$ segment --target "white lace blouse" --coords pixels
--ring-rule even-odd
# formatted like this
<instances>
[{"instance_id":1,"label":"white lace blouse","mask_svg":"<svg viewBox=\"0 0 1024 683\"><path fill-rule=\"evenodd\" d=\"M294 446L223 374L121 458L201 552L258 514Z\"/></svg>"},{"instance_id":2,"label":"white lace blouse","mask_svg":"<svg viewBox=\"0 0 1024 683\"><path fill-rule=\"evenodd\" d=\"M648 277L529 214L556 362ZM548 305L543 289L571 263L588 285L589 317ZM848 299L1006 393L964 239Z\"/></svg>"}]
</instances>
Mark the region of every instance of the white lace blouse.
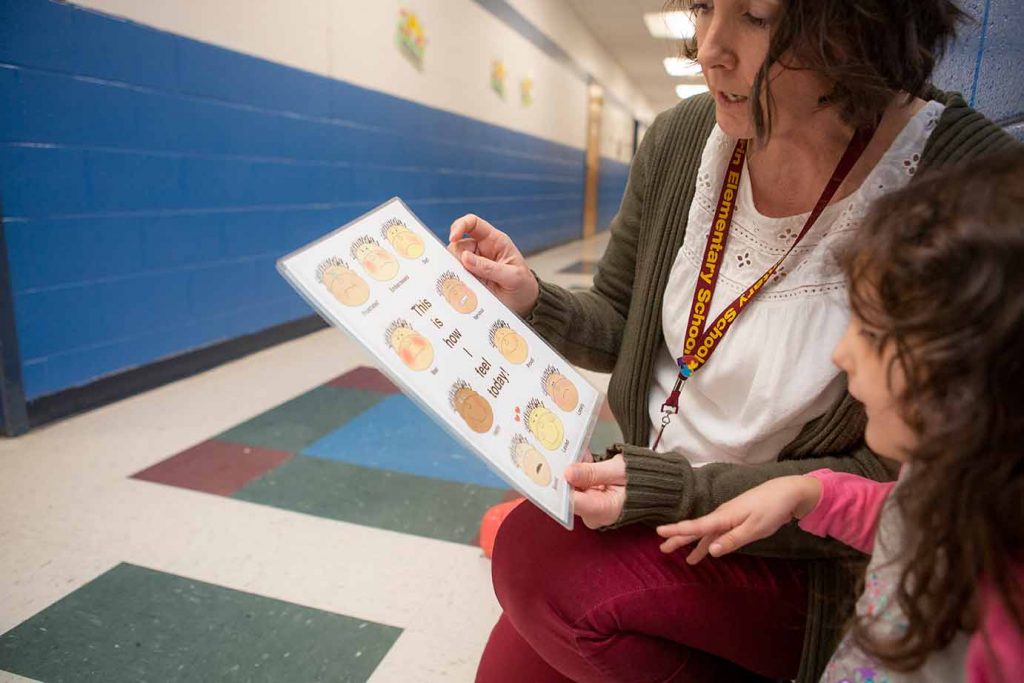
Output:
<instances>
[{"instance_id":1,"label":"white lace blouse","mask_svg":"<svg viewBox=\"0 0 1024 683\"><path fill-rule=\"evenodd\" d=\"M831 361L831 355L848 322L847 289L835 258L836 250L846 244L875 198L904 186L915 173L921 153L944 108L939 102L928 102L905 127L856 192L829 206L749 307L737 319L708 362L683 386L677 415L673 417L657 450L681 453L694 465L718 462L756 464L774 460L782 448L795 438L804 424L823 414L845 392L845 377ZM669 276L662 311L664 343L660 348L649 398L652 443L661 425L661 406L674 384L696 278L727 164L736 142L716 126L704 149L686 234ZM737 197L733 221L708 319L712 320L786 252L805 222L807 214L776 219L761 215L754 206L748 173L744 171Z\"/></svg>"}]
</instances>

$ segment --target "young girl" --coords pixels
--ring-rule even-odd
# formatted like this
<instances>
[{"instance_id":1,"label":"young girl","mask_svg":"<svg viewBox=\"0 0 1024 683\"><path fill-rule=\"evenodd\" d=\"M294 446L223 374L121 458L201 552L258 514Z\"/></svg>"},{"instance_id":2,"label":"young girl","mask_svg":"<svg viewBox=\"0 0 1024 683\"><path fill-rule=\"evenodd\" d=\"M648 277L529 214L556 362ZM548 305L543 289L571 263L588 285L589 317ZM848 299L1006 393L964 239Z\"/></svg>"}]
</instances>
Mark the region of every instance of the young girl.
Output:
<instances>
[{"instance_id":1,"label":"young girl","mask_svg":"<svg viewBox=\"0 0 1024 683\"><path fill-rule=\"evenodd\" d=\"M848 375L850 393L864 404L867 418L866 443L875 452L904 464L898 482L887 484L827 470L776 479L750 490L703 517L657 528L667 553L699 540L686 559L693 565L709 553L716 558L771 534L795 518L807 533L832 537L872 555L854 620L822 679L839 683L914 681L1024 682L1024 170L1024 154L1019 150L916 182L878 201L843 262L850 286L851 321L833 359Z\"/></svg>"}]
</instances>

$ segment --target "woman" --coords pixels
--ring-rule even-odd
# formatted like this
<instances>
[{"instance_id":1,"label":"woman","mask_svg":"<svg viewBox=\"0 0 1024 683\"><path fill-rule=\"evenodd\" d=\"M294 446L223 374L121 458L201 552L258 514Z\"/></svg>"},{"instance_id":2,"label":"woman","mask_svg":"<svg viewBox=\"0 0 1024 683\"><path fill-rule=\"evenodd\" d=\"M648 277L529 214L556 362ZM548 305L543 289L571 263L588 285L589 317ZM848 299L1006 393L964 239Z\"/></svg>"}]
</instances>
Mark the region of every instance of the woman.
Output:
<instances>
[{"instance_id":1,"label":"woman","mask_svg":"<svg viewBox=\"0 0 1024 683\"><path fill-rule=\"evenodd\" d=\"M696 53L711 93L684 101L656 118L639 150L591 291L575 294L536 279L509 238L482 219L468 215L453 223L450 238L464 265L574 363L611 374L609 399L626 441L595 462L569 468L576 512L589 528L566 532L531 506L520 506L504 521L494 549L494 587L504 612L488 642L477 680L675 681L816 680L833 647L853 595L850 567L862 560L836 544L811 537L791 525L738 555L691 568L680 554L662 556L655 533L645 525L697 517L766 479L824 468L881 479L892 479L892 469L863 447L864 414L846 393L845 379L828 358L846 323L846 291L831 254L844 244L874 198L909 183L918 168L946 164L1017 143L968 107L959 96L945 96L927 85L935 61L961 14L949 0L717 0L692 4L697 26ZM676 405L668 398L691 371ZM831 177L839 184L832 195L822 192ZM475 248L459 250L467 234Z\"/></svg>"}]
</instances>

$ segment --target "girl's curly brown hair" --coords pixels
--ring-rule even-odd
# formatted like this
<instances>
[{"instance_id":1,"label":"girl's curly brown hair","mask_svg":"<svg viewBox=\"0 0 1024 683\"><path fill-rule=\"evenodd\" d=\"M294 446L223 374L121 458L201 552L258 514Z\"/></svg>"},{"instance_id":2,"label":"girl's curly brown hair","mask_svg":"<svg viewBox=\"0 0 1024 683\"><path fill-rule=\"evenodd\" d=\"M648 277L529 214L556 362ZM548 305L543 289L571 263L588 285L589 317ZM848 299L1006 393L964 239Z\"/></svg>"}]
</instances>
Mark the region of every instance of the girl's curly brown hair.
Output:
<instances>
[{"instance_id":1,"label":"girl's curly brown hair","mask_svg":"<svg viewBox=\"0 0 1024 683\"><path fill-rule=\"evenodd\" d=\"M1024 152L1020 148L928 176L876 202L843 259L853 313L869 327L881 331L879 350L889 343L894 352L890 375L897 365L907 380L897 399L903 418L919 438L910 455L914 464L894 495L906 532L898 562L903 569L895 597L910 623L907 632L894 640L873 637L870 617L853 621L853 636L862 649L897 670L914 670L929 654L946 646L959 631L975 631L979 624L979 580L988 580L1020 629L1024 630L1024 590L1011 576L1010 564L1024 560Z\"/></svg>"},{"instance_id":2,"label":"girl's curly brown hair","mask_svg":"<svg viewBox=\"0 0 1024 683\"><path fill-rule=\"evenodd\" d=\"M834 86L823 102L835 106L844 121L854 127L876 123L898 93L926 99L934 67L955 35L957 24L967 16L950 0L781 0L781 14L772 23L768 54L755 79L749 100L756 134L762 141L770 135L774 108L769 75L773 65L814 70ZM684 43L684 55L696 60L697 46L695 40ZM675 5L692 10L695 0L676 0ZM762 92L768 107L762 106Z\"/></svg>"}]
</instances>

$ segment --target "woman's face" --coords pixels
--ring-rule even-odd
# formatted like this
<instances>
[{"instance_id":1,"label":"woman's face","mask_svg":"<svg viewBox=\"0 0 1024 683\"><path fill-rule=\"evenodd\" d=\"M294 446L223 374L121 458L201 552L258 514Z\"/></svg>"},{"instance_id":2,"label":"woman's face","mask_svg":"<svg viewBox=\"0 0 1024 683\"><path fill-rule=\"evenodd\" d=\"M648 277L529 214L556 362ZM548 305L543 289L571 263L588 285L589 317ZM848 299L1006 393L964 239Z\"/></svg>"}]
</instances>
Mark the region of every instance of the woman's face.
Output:
<instances>
[{"instance_id":1,"label":"woman's face","mask_svg":"<svg viewBox=\"0 0 1024 683\"><path fill-rule=\"evenodd\" d=\"M755 135L749 100L756 76L767 56L772 27L782 11L781 0L709 0L692 4L695 17L698 58L708 87L715 99L717 124L731 137L749 139ZM784 67L777 62L772 68L769 77L776 107L772 130L782 132L804 119L807 113L817 108L819 99L830 90L824 80L816 72ZM792 58L785 54L781 61L791 67L796 66ZM762 91L761 106L767 111L767 101Z\"/></svg>"},{"instance_id":2,"label":"woman's face","mask_svg":"<svg viewBox=\"0 0 1024 683\"><path fill-rule=\"evenodd\" d=\"M902 462L907 460L907 452L917 441L913 431L901 416L896 398L903 390L905 380L901 364L897 363L889 370L894 354L893 344L889 343L883 348L878 347L879 333L853 315L844 334L833 353L833 362L848 374L848 385L850 394L864 405L867 418L865 437L866 443L875 453Z\"/></svg>"}]
</instances>

